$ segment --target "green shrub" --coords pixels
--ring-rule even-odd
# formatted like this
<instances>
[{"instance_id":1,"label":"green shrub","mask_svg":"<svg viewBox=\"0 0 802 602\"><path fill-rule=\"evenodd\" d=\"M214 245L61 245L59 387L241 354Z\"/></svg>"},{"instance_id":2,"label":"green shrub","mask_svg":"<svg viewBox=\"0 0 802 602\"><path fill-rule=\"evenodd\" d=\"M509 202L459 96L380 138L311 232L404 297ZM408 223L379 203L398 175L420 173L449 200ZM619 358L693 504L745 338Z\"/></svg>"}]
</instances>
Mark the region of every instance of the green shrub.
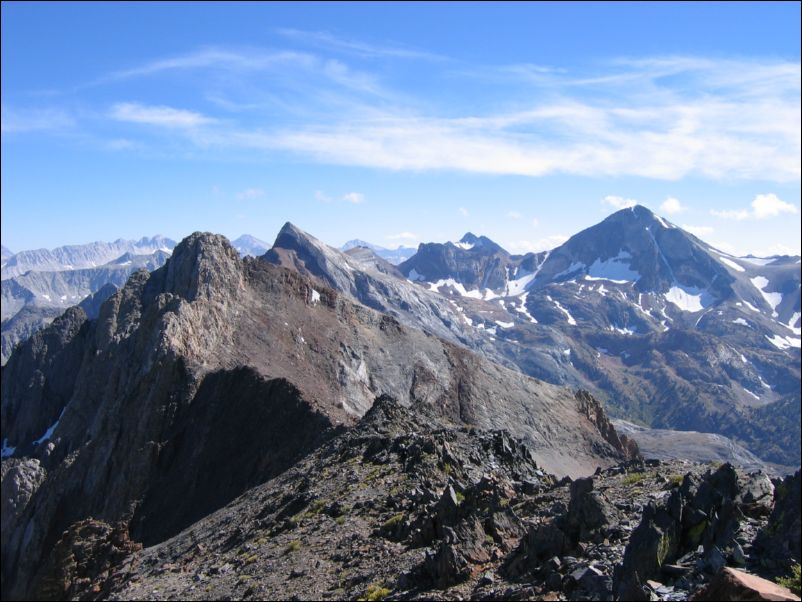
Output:
<instances>
[{"instance_id":1,"label":"green shrub","mask_svg":"<svg viewBox=\"0 0 802 602\"><path fill-rule=\"evenodd\" d=\"M779 577L775 580L778 584L789 589L798 596L802 595L800 593L802 590L802 576L800 572L800 564L793 564L791 568L791 575L784 577Z\"/></svg>"},{"instance_id":2,"label":"green shrub","mask_svg":"<svg viewBox=\"0 0 802 602\"><path fill-rule=\"evenodd\" d=\"M285 550L286 553L290 553L299 551L301 548L301 542L298 540L292 540L287 546Z\"/></svg>"},{"instance_id":3,"label":"green shrub","mask_svg":"<svg viewBox=\"0 0 802 602\"><path fill-rule=\"evenodd\" d=\"M389 530L393 529L399 524L404 521L405 517L405 513L398 513L393 516L387 520L382 524L382 529Z\"/></svg>"},{"instance_id":4,"label":"green shrub","mask_svg":"<svg viewBox=\"0 0 802 602\"><path fill-rule=\"evenodd\" d=\"M646 473L630 473L623 479L623 483L627 485L631 485L642 482L646 477Z\"/></svg>"},{"instance_id":5,"label":"green shrub","mask_svg":"<svg viewBox=\"0 0 802 602\"><path fill-rule=\"evenodd\" d=\"M457 501L458 504L462 504L464 502L465 498L464 494L460 492L455 492L456 497Z\"/></svg>"},{"instance_id":6,"label":"green shrub","mask_svg":"<svg viewBox=\"0 0 802 602\"><path fill-rule=\"evenodd\" d=\"M389 594L391 590L387 588L382 583L369 585L363 596L358 600L369 601L377 601L384 600Z\"/></svg>"}]
</instances>

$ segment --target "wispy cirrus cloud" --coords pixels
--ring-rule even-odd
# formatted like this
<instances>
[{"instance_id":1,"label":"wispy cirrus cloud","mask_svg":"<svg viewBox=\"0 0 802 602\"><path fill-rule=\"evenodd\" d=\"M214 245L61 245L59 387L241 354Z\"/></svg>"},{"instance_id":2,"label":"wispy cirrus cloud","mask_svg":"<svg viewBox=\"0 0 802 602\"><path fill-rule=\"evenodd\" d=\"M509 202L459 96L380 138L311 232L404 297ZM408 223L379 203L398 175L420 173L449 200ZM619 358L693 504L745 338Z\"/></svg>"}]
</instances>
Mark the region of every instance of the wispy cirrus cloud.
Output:
<instances>
[{"instance_id":1,"label":"wispy cirrus cloud","mask_svg":"<svg viewBox=\"0 0 802 602\"><path fill-rule=\"evenodd\" d=\"M111 74L106 80L123 80L176 72L196 72L204 77L191 78L203 98L242 119L218 120L195 112L155 113L132 103L117 104L115 113L129 121L157 122L180 131L193 123L187 142L207 150L236 149L246 152L290 152L320 163L411 171L441 170L536 177L563 174L592 177L632 176L671 181L692 177L722 180L799 181L801 173L800 64L781 60L756 61L674 56L616 60L572 71L541 65L504 65L487 67L484 75L431 61L426 67L450 76L455 92L434 98L419 90L397 91L387 84L388 75L357 68L343 60L290 50L209 47L182 55L160 59ZM340 38L328 32L281 30L283 37L327 48L337 47L356 56L390 56L403 50ZM459 99L470 86L498 82L490 77L507 78L497 91L485 85L481 102L466 104ZM481 106L496 107L502 97L508 110L481 110ZM532 102L532 87L538 88L541 101ZM485 76L483 83L470 79Z\"/></svg>"},{"instance_id":2,"label":"wispy cirrus cloud","mask_svg":"<svg viewBox=\"0 0 802 602\"><path fill-rule=\"evenodd\" d=\"M758 194L752 202L750 209L720 210L710 210L711 214L717 217L739 221L748 220L761 220L778 216L784 213L791 214L795 214L799 212L795 206L780 199L773 193L767 194Z\"/></svg>"},{"instance_id":3,"label":"wispy cirrus cloud","mask_svg":"<svg viewBox=\"0 0 802 602\"><path fill-rule=\"evenodd\" d=\"M361 204L365 202L365 195L361 193L357 192L350 192L345 194L340 198L344 201L353 204Z\"/></svg>"},{"instance_id":4,"label":"wispy cirrus cloud","mask_svg":"<svg viewBox=\"0 0 802 602\"><path fill-rule=\"evenodd\" d=\"M64 110L55 108L13 109L3 104L0 108L0 128L3 134L13 133L55 131L72 128L76 122L74 117Z\"/></svg>"},{"instance_id":5,"label":"wispy cirrus cloud","mask_svg":"<svg viewBox=\"0 0 802 602\"><path fill-rule=\"evenodd\" d=\"M345 53L363 57L384 57L423 60L447 60L444 56L430 52L394 45L373 44L362 41L335 35L326 31L311 31L288 28L279 28L275 30L281 36L312 46Z\"/></svg>"},{"instance_id":6,"label":"wispy cirrus cloud","mask_svg":"<svg viewBox=\"0 0 802 602\"><path fill-rule=\"evenodd\" d=\"M265 191L260 188L255 188L251 187L241 191L236 194L236 198L239 200L255 200L261 198L265 196Z\"/></svg>"},{"instance_id":7,"label":"wispy cirrus cloud","mask_svg":"<svg viewBox=\"0 0 802 602\"><path fill-rule=\"evenodd\" d=\"M193 111L178 109L166 106L145 105L138 103L130 102L126 103L117 103L111 108L110 115L112 119L119 121L158 126L169 128L192 128L213 123L215 120Z\"/></svg>"},{"instance_id":8,"label":"wispy cirrus cloud","mask_svg":"<svg viewBox=\"0 0 802 602\"><path fill-rule=\"evenodd\" d=\"M607 195L602 200L602 204L610 206L616 209L623 209L633 207L640 203L634 199L627 199L623 197L614 195Z\"/></svg>"},{"instance_id":9,"label":"wispy cirrus cloud","mask_svg":"<svg viewBox=\"0 0 802 602\"><path fill-rule=\"evenodd\" d=\"M212 78L204 83L225 88L232 85L240 87L257 74L271 75L275 78L268 82L274 85L295 87L299 81L307 79L321 86L326 83L333 84L357 93L379 96L387 94L375 76L353 68L340 60L310 53L285 50L276 51L259 48L231 48L209 47L184 54L155 60L138 66L113 72L92 83L95 85L178 72L205 72ZM241 104L216 96L222 103Z\"/></svg>"},{"instance_id":10,"label":"wispy cirrus cloud","mask_svg":"<svg viewBox=\"0 0 802 602\"><path fill-rule=\"evenodd\" d=\"M315 199L320 202L328 204L339 200L340 201L352 204L362 204L366 202L366 198L364 194L359 192L349 192L344 194L339 197L334 197L318 189L314 194Z\"/></svg>"}]
</instances>

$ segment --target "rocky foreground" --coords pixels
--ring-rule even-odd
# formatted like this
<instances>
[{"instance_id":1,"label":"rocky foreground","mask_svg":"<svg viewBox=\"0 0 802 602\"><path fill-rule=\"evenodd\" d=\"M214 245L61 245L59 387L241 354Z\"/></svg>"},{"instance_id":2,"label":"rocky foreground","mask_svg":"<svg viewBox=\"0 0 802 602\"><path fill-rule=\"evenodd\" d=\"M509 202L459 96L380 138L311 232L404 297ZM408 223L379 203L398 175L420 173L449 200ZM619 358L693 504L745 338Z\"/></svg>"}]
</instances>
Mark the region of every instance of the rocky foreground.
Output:
<instances>
[{"instance_id":1,"label":"rocky foreground","mask_svg":"<svg viewBox=\"0 0 802 602\"><path fill-rule=\"evenodd\" d=\"M529 447L502 430L485 431L444 422L421 403L408 409L383 396L356 426L330 440L285 473L257 487L167 541L148 548L130 541L125 528L87 519L65 531L37 578L41 598L104 599L583 599L587 600L800 599L768 580L787 573L800 558L800 472L780 482L758 472L747 474L732 467L660 461L634 461L598 471L594 477L557 480L538 466ZM771 598L751 597L756 589Z\"/></svg>"}]
</instances>

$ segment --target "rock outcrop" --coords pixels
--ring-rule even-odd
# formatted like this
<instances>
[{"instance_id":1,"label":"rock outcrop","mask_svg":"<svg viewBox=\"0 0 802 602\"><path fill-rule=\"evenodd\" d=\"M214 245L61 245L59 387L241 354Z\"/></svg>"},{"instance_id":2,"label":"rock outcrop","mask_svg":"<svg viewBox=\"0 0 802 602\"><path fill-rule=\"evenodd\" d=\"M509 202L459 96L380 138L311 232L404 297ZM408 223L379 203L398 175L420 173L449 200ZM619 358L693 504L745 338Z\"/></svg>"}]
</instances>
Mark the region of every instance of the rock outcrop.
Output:
<instances>
[{"instance_id":1,"label":"rock outcrop","mask_svg":"<svg viewBox=\"0 0 802 602\"><path fill-rule=\"evenodd\" d=\"M242 259L223 236L197 233L180 242L165 266L151 273L138 272L102 305L95 321L75 307L15 352L3 372L2 397L3 437L16 456L37 458L47 475L13 521L3 523L2 597L29 597L38 586L34 576L66 529L86 519L128 526L135 540L151 544L162 541L254 486L281 473L367 411L378 394L389 393L406 405L422 405L447 422L484 429L505 428L525 441L539 466L558 474L581 475L622 460L625 454L570 391L537 381L483 360L470 352L359 305L302 275L253 259Z\"/></svg>"}]
</instances>

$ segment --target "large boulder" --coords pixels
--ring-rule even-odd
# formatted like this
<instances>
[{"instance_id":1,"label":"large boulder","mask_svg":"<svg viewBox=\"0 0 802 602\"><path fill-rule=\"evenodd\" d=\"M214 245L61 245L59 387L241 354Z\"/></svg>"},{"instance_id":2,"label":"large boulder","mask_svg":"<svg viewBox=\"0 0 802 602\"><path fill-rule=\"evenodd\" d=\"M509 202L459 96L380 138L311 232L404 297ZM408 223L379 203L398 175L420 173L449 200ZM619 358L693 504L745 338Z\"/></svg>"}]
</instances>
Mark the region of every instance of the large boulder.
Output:
<instances>
[{"instance_id":1,"label":"large boulder","mask_svg":"<svg viewBox=\"0 0 802 602\"><path fill-rule=\"evenodd\" d=\"M754 575L728 567L724 567L718 572L709 585L698 592L690 599L698 601L729 601L733 600L746 601L788 601L801 600L793 592L775 583Z\"/></svg>"}]
</instances>

